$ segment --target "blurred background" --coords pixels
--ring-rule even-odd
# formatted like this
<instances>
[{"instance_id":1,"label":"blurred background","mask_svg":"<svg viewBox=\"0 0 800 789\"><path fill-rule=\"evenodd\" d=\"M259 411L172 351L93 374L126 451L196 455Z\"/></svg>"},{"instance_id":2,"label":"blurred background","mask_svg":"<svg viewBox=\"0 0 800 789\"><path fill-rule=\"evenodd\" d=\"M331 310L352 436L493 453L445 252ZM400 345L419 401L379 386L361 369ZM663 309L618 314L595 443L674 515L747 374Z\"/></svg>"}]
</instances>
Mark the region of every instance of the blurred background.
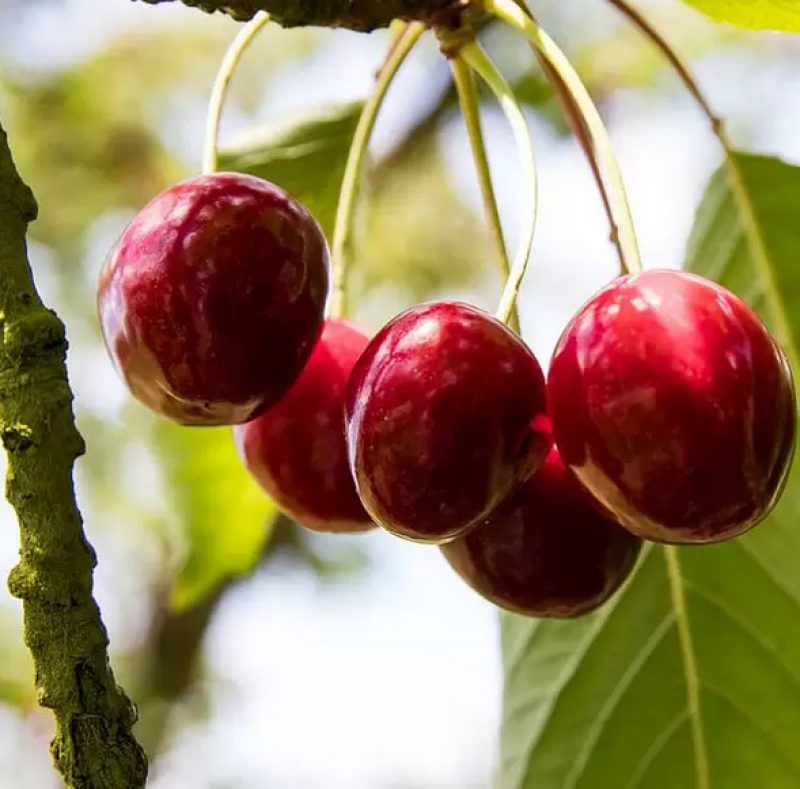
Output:
<instances>
[{"instance_id":1,"label":"blurred background","mask_svg":"<svg viewBox=\"0 0 800 789\"><path fill-rule=\"evenodd\" d=\"M137 734L152 756L151 785L157 789L318 789L477 789L491 784L502 680L496 614L454 576L436 551L378 533L355 537L312 536L284 520L243 474L226 430L188 430L160 423L126 394L103 350L94 314L95 282L105 254L128 220L155 192L199 169L206 99L217 65L238 25L180 6L92 0L0 0L0 110L20 171L38 197L41 217L31 228L31 256L40 292L68 325L70 373L88 453L77 465L77 486L89 536L97 550L96 594L110 633L114 671L141 710ZM481 214L478 191L446 64L427 39L401 73L379 122L358 220L357 256L350 281L353 318L372 329L415 301L441 296L465 298L490 309L501 292ZM678 267L703 185L721 158L704 120L653 50L601 0L538 0L537 15L575 61L608 121L627 180L646 265ZM388 35L266 28L236 74L221 130L225 166L245 167L279 181L307 202L330 232L349 133L388 43ZM540 231L520 302L523 333L544 365L569 314L617 271L606 221L587 166L566 128L524 42L494 26L484 33L487 45L524 99L537 144L541 176ZM778 35L755 35L713 25L675 0L639 1L692 65L738 145L800 163L800 42ZM36 707L30 661L22 643L19 604L0 593L0 788L45 789L59 785L50 765L51 715ZM519 182L515 154L501 114L487 100L485 126L509 241L516 239ZM0 576L16 561L18 529L5 501L0 509Z\"/></svg>"}]
</instances>

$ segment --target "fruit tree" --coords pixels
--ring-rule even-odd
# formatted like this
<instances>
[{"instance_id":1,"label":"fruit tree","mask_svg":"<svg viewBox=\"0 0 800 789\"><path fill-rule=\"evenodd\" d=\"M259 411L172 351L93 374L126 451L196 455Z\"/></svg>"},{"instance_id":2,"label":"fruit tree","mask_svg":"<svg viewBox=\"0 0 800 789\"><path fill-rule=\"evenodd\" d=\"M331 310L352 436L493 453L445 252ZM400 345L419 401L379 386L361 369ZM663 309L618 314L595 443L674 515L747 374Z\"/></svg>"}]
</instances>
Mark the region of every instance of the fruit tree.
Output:
<instances>
[{"instance_id":1,"label":"fruit tree","mask_svg":"<svg viewBox=\"0 0 800 789\"><path fill-rule=\"evenodd\" d=\"M209 80L201 159L192 173L177 172L162 149L123 124L107 135L123 149L95 167L104 190L87 216L100 215L125 177L135 184L133 211L105 247L95 287L70 274L64 288L95 306L87 331L103 338L103 362L116 370L131 432L165 435L169 486L192 491L192 518L206 518L202 540L189 539L188 558L150 630L151 674L112 671L108 635L92 585L97 556L87 537L73 479L75 462L97 442L113 455L118 428L95 423L87 447L75 421L82 408L67 379L67 328L38 292L37 243L81 257L68 234L89 220L50 220L23 179L32 160L17 108L0 141L0 427L7 456L7 497L19 520L19 561L9 574L8 591L22 602L24 640L33 663L36 701L55 715L52 760L63 784L82 789L141 788L169 727L164 711L190 686L207 624L226 587L281 549L322 575L328 559L308 545L376 538L436 557L453 579L500 616L505 690L494 781L501 789L663 787L800 789L800 482L793 470L796 447L800 169L784 160L740 150L681 52L680 38L663 32L650 2L599 0L664 64L701 117L721 161L698 205L682 269L643 256L620 143L613 139L591 65L569 56L534 1L511 0L183 0L194 15L237 27ZM462 222L432 254L390 200L382 207L370 184L376 123L419 48L432 45L449 78L440 102L385 159L420 157L417 133L451 112L465 132L484 223ZM265 34L277 41L295 27L343 28L389 42L366 99L228 149L220 145L220 121L246 53ZM549 187L532 109L573 135L599 203L616 272L563 322L550 360L528 338L521 291L537 258ZM698 24L800 33L800 2L686 0ZM466 207L416 193L434 165L425 159L398 191L435 236ZM359 297L415 273L436 284L381 312L372 329L358 310ZM485 113L498 109L513 143L513 180L499 177ZM472 257L483 263L483 241L501 286L490 298L467 273ZM63 86L38 103L83 118L86 90L71 104ZM127 87L109 80L108 104L126 89L138 104L150 88L134 79ZM511 188L516 233L501 208ZM388 238L398 243L390 265L380 266ZM237 499L251 507L241 526ZM370 231L384 244L367 251ZM41 150L57 149L57 134Z\"/></svg>"}]
</instances>

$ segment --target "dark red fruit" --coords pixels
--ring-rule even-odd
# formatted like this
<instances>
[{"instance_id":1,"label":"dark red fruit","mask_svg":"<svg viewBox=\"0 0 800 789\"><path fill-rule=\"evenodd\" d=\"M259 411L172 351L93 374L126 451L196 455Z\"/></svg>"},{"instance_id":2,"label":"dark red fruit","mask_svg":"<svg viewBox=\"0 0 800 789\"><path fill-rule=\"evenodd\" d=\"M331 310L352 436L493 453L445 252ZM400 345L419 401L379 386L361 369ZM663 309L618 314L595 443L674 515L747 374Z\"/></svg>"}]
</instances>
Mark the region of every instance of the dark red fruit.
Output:
<instances>
[{"instance_id":1,"label":"dark red fruit","mask_svg":"<svg viewBox=\"0 0 800 789\"><path fill-rule=\"evenodd\" d=\"M463 538L441 547L452 568L477 592L500 607L529 616L544 617L572 617L587 613L608 600L630 573L640 549L641 541L603 515L562 462L554 447L539 470L520 490L489 517L486 522Z\"/></svg>"},{"instance_id":2,"label":"dark red fruit","mask_svg":"<svg viewBox=\"0 0 800 789\"><path fill-rule=\"evenodd\" d=\"M551 445L549 422L545 415L545 390L542 372L533 354L513 332L486 313L463 303L437 303L418 306L393 319L372 341L354 368L347 391L348 456L361 499L375 521L395 534L418 541L443 542L465 533L483 519L537 469Z\"/></svg>"},{"instance_id":3,"label":"dark red fruit","mask_svg":"<svg viewBox=\"0 0 800 789\"><path fill-rule=\"evenodd\" d=\"M223 173L189 179L159 194L138 214L115 245L100 276L98 311L105 341L115 365L134 395L149 408L179 423L194 425L236 424L249 420L277 401L300 374L320 333L328 287L328 251L322 232L309 213L283 190L258 178L242 174Z\"/></svg>"},{"instance_id":4,"label":"dark red fruit","mask_svg":"<svg viewBox=\"0 0 800 789\"><path fill-rule=\"evenodd\" d=\"M358 497L348 464L344 425L344 396L348 378L357 359L369 342L368 337L345 321L329 319L305 369L286 395L277 404L255 420L234 428L235 439L244 463L256 479L284 512L303 525L320 531L343 532L363 531L373 526Z\"/></svg>"},{"instance_id":5,"label":"dark red fruit","mask_svg":"<svg viewBox=\"0 0 800 789\"><path fill-rule=\"evenodd\" d=\"M677 271L651 271L619 279L591 299L568 324L557 346L548 379L548 399L557 443L563 458L585 486L628 530L647 539L670 543L710 543L748 531L769 513L781 492L794 450L795 400L790 368L784 355L754 312L730 292L703 278Z\"/></svg>"}]
</instances>

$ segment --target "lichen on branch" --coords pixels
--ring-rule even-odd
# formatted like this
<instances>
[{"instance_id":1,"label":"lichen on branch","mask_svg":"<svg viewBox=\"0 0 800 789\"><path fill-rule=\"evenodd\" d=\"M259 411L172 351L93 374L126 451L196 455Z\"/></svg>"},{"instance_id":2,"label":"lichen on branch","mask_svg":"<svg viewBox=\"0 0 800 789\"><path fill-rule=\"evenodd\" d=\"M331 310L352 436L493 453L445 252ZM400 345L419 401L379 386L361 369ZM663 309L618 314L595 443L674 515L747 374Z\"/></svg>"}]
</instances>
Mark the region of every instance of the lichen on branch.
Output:
<instances>
[{"instance_id":1,"label":"lichen on branch","mask_svg":"<svg viewBox=\"0 0 800 789\"><path fill-rule=\"evenodd\" d=\"M34 662L39 703L55 713L56 731L51 747L56 766L68 787L78 789L136 789L145 785L147 758L131 732L137 714L130 700L116 684L107 656L108 637L92 593L92 573L97 559L85 536L75 497L72 474L74 462L84 451L83 441L75 426L65 362L67 344L63 325L55 313L44 306L35 289L26 253L26 227L38 213L34 197L15 170L5 132L0 126L0 435L8 457L6 495L16 512L20 529L20 562L9 574L10 593L23 600L24 634Z\"/></svg>"},{"instance_id":2,"label":"lichen on branch","mask_svg":"<svg viewBox=\"0 0 800 789\"><path fill-rule=\"evenodd\" d=\"M461 0L182 0L186 5L199 8L208 12L221 11L241 20L248 20L260 11L267 11L275 21L285 27L306 26L342 27L360 31L367 31L387 26L395 19L424 21L447 7L460 4ZM176 0L143 0L150 3L174 2Z\"/></svg>"}]
</instances>

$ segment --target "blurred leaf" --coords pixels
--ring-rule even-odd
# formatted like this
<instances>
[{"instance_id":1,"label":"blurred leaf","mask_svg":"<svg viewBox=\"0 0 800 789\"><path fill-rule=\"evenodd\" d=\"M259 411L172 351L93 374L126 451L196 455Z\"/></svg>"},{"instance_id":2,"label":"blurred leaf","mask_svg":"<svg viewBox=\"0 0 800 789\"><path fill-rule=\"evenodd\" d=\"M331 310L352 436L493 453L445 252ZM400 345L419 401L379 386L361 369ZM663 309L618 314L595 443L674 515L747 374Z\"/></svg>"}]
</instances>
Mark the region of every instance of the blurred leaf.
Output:
<instances>
[{"instance_id":1,"label":"blurred leaf","mask_svg":"<svg viewBox=\"0 0 800 789\"><path fill-rule=\"evenodd\" d=\"M9 131L15 138L15 156L38 198L41 213L31 228L32 235L69 260L66 268L83 253L83 232L92 221L111 209L130 208L137 210L169 184L190 174L199 165L200 137L205 106L219 62L238 26L220 18L214 23L199 16L197 25L168 25L143 31L129 28L88 58L64 70L37 76L21 75L8 85L10 105ZM317 38L312 32L286 36L275 28L264 31L240 64L228 95L227 109L246 110L256 104L273 72L308 54ZM187 159L187 152L199 160Z\"/></svg>"},{"instance_id":2,"label":"blurred leaf","mask_svg":"<svg viewBox=\"0 0 800 789\"><path fill-rule=\"evenodd\" d=\"M420 300L474 285L483 273L495 274L484 220L465 202L452 182L436 138L427 135L404 149L402 157L392 157L391 166L382 166L371 174L364 192L351 279L354 293L351 302L355 305L366 292L389 285L406 292L405 299Z\"/></svg>"},{"instance_id":3,"label":"blurred leaf","mask_svg":"<svg viewBox=\"0 0 800 789\"><path fill-rule=\"evenodd\" d=\"M683 0L714 19L749 28L759 29L782 30L792 32L800 32L800 0Z\"/></svg>"},{"instance_id":4,"label":"blurred leaf","mask_svg":"<svg viewBox=\"0 0 800 789\"><path fill-rule=\"evenodd\" d=\"M798 462L780 504L766 522L743 538L713 546L674 549L672 555L661 546L649 545L631 581L607 606L589 617L573 621L531 620L508 615L503 617L503 643L506 684L499 785L504 789L598 789L751 788L796 789L800 782L800 504ZM749 300L774 327L789 321L788 349L796 360L796 339L800 330L798 255L800 251L800 169L774 159L739 155L743 202L735 202L726 170L714 175L700 207L686 265L698 273L714 277Z\"/></svg>"},{"instance_id":5,"label":"blurred leaf","mask_svg":"<svg viewBox=\"0 0 800 789\"><path fill-rule=\"evenodd\" d=\"M377 174L368 174L356 220L356 257L351 270L355 285L354 304L369 290L388 284L409 290L412 298L425 297L445 286L460 287L471 282L488 257L485 231L472 210L465 205L450 182L434 138L428 133ZM306 205L331 237L340 187L350 144L362 106L361 102L324 109L251 133L220 154L220 167L250 173L279 184ZM448 211L432 212L429 205L447 205Z\"/></svg>"},{"instance_id":6,"label":"blurred leaf","mask_svg":"<svg viewBox=\"0 0 800 789\"><path fill-rule=\"evenodd\" d=\"M175 508L185 531L186 553L178 575L172 603L178 609L190 607L212 591L222 580L251 571L262 555L272 532L272 524L277 510L242 465L237 455L230 428L185 428L162 421L157 427L158 448L162 455Z\"/></svg>"},{"instance_id":7,"label":"blurred leaf","mask_svg":"<svg viewBox=\"0 0 800 789\"><path fill-rule=\"evenodd\" d=\"M319 222L329 237L332 233L340 188L351 142L362 106L361 101L348 104L329 107L282 122L248 134L220 153L219 169L247 172L278 184L303 203Z\"/></svg>"}]
</instances>

